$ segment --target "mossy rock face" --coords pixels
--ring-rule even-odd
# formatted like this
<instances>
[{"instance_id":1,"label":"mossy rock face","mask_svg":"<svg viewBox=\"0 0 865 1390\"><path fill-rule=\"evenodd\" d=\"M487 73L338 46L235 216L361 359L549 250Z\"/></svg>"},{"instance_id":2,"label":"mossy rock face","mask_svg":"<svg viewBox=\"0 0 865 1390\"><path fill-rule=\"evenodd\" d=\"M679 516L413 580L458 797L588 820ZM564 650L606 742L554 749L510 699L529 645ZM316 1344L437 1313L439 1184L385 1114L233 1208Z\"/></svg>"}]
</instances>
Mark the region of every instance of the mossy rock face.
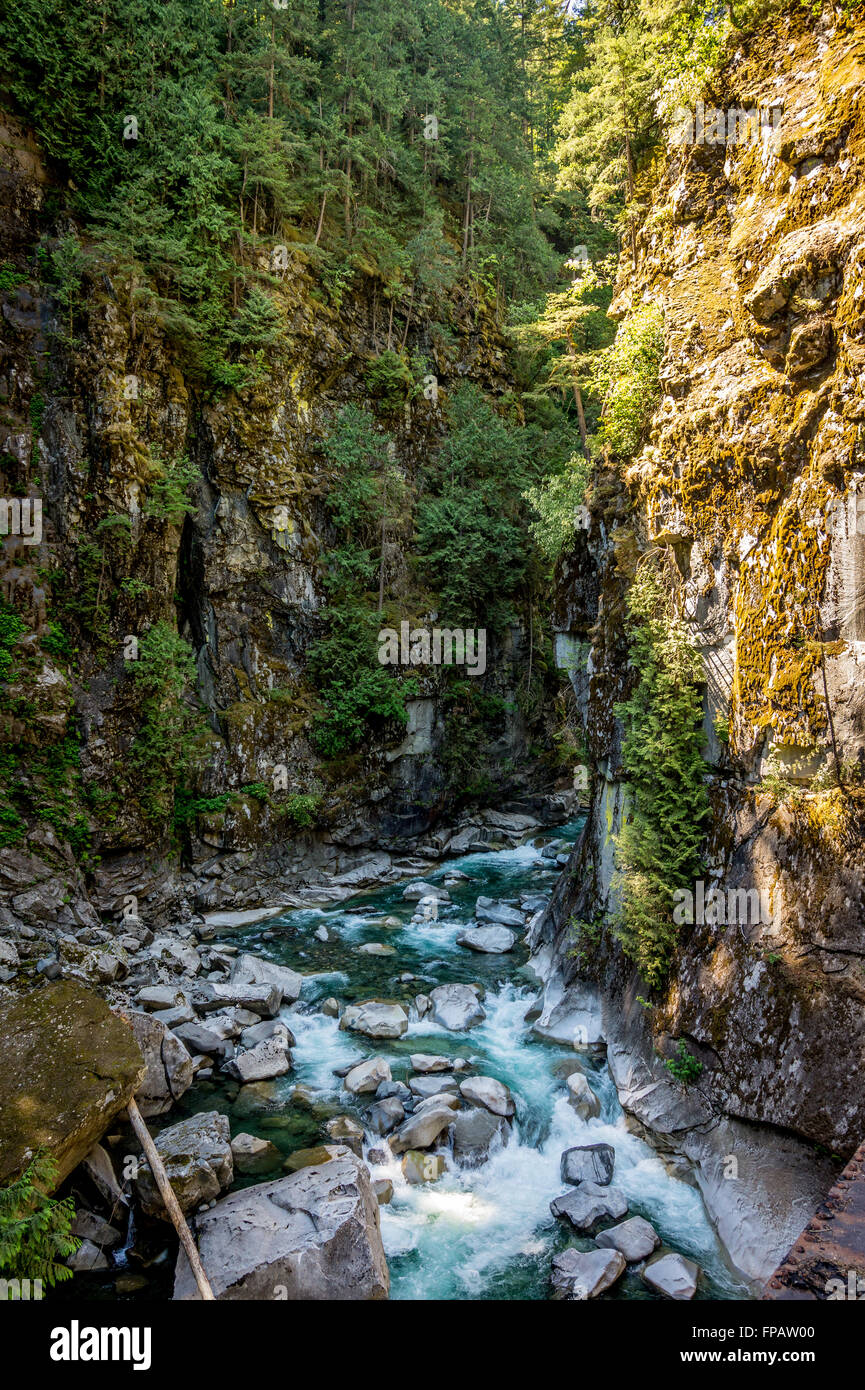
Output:
<instances>
[{"instance_id":1,"label":"mossy rock face","mask_svg":"<svg viewBox=\"0 0 865 1390\"><path fill-rule=\"evenodd\" d=\"M13 1181L23 1170L33 1150L44 1148L56 1162L58 1184L73 1170L136 1092L145 1074L144 1060L128 1024L112 1012L99 995L76 982L64 980L27 994L0 1010L0 1050L4 1059L0 1077L0 1186Z\"/></svg>"}]
</instances>

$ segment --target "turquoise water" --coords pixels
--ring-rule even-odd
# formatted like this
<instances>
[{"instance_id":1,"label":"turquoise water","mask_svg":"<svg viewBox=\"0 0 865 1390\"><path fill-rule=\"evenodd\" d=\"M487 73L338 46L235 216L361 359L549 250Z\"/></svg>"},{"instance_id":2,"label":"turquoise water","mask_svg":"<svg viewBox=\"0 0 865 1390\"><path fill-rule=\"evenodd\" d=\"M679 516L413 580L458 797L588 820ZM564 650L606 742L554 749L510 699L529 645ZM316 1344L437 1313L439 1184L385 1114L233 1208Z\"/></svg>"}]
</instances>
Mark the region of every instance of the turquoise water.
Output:
<instances>
[{"instance_id":1,"label":"turquoise water","mask_svg":"<svg viewBox=\"0 0 865 1390\"><path fill-rule=\"evenodd\" d=\"M470 882L449 887L453 902L441 908L438 922L410 924L415 904L402 900L404 884L356 897L338 907L292 911L229 937L232 943L303 972L306 978L300 1002L283 1012L296 1038L293 1073L256 1090L254 1107L229 1083L202 1083L187 1095L186 1108L227 1110L235 1133L245 1129L271 1139L284 1153L322 1142L324 1120L341 1112L361 1117L373 1098L348 1096L332 1069L374 1054L387 1057L395 1080L408 1079L410 1052L438 1052L471 1060L475 1073L493 1076L510 1086L518 1109L510 1142L479 1169L460 1170L449 1155L447 1171L438 1182L421 1186L406 1184L397 1159L372 1168L373 1176L392 1179L394 1200L381 1208L382 1233L392 1275L393 1299L540 1299L548 1297L551 1255L568 1244L591 1246L549 1215L549 1203L565 1189L558 1176L561 1152L572 1145L606 1141L616 1148L615 1182L627 1195L631 1212L650 1219L667 1246L695 1258L705 1273L698 1297L729 1299L749 1296L748 1286L729 1268L695 1188L671 1175L646 1143L629 1133L605 1063L534 1038L524 1017L537 998L538 984L525 968L527 950L520 944L506 956L482 956L456 944L457 932L472 921L476 897L518 898L520 892L549 891L560 871L532 845L454 859L424 875L425 882L439 882L455 867L470 876ZM487 1019L468 1033L449 1033L438 1025L416 1020L400 1041L370 1040L339 1030L338 1021L320 1014L315 1002L332 995L345 1002L376 996L410 1003L416 995L451 980L481 984ZM564 1076L581 1066L602 1102L602 1116L584 1123L567 1103ZM636 1274L627 1274L606 1297L655 1298ZM379 957L358 953L359 945L376 940L395 948L395 954ZM330 940L319 942L313 934L323 923ZM383 926L386 915L401 919L398 927ZM579 825L555 833L574 839ZM367 1135L379 1149L386 1141Z\"/></svg>"}]
</instances>

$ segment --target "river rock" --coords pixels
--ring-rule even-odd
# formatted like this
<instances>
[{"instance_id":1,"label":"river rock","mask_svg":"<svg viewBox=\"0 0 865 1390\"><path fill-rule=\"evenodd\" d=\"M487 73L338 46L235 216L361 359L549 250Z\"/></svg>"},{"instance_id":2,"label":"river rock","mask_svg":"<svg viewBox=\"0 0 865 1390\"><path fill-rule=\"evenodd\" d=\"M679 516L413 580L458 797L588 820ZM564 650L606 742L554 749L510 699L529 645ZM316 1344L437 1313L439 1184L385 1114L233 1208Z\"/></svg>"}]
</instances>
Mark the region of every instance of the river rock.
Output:
<instances>
[{"instance_id":1,"label":"river rock","mask_svg":"<svg viewBox=\"0 0 865 1390\"><path fill-rule=\"evenodd\" d=\"M387 956L396 954L396 948L387 944L376 942L365 943L358 947L358 952L364 954L374 956Z\"/></svg>"},{"instance_id":2,"label":"river rock","mask_svg":"<svg viewBox=\"0 0 865 1390\"><path fill-rule=\"evenodd\" d=\"M233 1006L242 1007L263 1018L275 1018L281 1005L282 996L280 987L274 983L247 983L235 982L224 984L205 981L197 984L191 994L191 1003L199 1012L207 1013Z\"/></svg>"},{"instance_id":3,"label":"river rock","mask_svg":"<svg viewBox=\"0 0 865 1390\"><path fill-rule=\"evenodd\" d=\"M339 1115L328 1120L325 1125L325 1130L329 1138L335 1143L344 1145L354 1153L356 1157L362 1158L362 1153L364 1133L363 1127L349 1115Z\"/></svg>"},{"instance_id":4,"label":"river rock","mask_svg":"<svg viewBox=\"0 0 865 1390\"><path fill-rule=\"evenodd\" d=\"M560 1175L562 1181L575 1185L585 1182L591 1182L603 1187L612 1181L615 1159L615 1150L611 1145L604 1143L574 1147L567 1150L562 1154Z\"/></svg>"},{"instance_id":5,"label":"river rock","mask_svg":"<svg viewBox=\"0 0 865 1390\"><path fill-rule=\"evenodd\" d=\"M393 1153L398 1155L409 1149L424 1149L432 1145L443 1131L452 1123L454 1117L451 1108L439 1104L410 1117L390 1139L390 1146Z\"/></svg>"},{"instance_id":6,"label":"river rock","mask_svg":"<svg viewBox=\"0 0 865 1390\"><path fill-rule=\"evenodd\" d=\"M292 1061L286 1038L278 1033L243 1052L224 1064L223 1069L226 1074L242 1083L264 1081L288 1074L292 1067Z\"/></svg>"},{"instance_id":7,"label":"river rock","mask_svg":"<svg viewBox=\"0 0 865 1390\"><path fill-rule=\"evenodd\" d=\"M136 996L136 1001L145 1011L160 1011L181 1006L185 1003L183 991L174 986L150 986L140 989Z\"/></svg>"},{"instance_id":8,"label":"river rock","mask_svg":"<svg viewBox=\"0 0 865 1390\"><path fill-rule=\"evenodd\" d=\"M450 1072L454 1070L454 1061L448 1057L435 1054L410 1054L410 1064L413 1071L419 1074Z\"/></svg>"},{"instance_id":9,"label":"river rock","mask_svg":"<svg viewBox=\"0 0 865 1390\"><path fill-rule=\"evenodd\" d=\"M401 1166L404 1177L409 1184L415 1185L438 1180L445 1170L445 1158L439 1154L434 1155L416 1150L410 1150L403 1155Z\"/></svg>"},{"instance_id":10,"label":"river rock","mask_svg":"<svg viewBox=\"0 0 865 1390\"><path fill-rule=\"evenodd\" d=\"M445 1106L455 1112L460 1111L461 1103L458 1095L446 1092L441 1093L416 1101L412 1114L417 1115L436 1106Z\"/></svg>"},{"instance_id":11,"label":"river rock","mask_svg":"<svg viewBox=\"0 0 865 1390\"><path fill-rule=\"evenodd\" d=\"M312 1147L307 1147L293 1151L285 1160L283 1166L288 1172L295 1173L305 1168L320 1166L331 1161L349 1157L356 1157L345 1144L323 1143Z\"/></svg>"},{"instance_id":12,"label":"river rock","mask_svg":"<svg viewBox=\"0 0 865 1390\"><path fill-rule=\"evenodd\" d=\"M416 881L409 884L404 890L402 896L404 900L416 902L425 897L433 897L445 902L450 902L450 896L446 888L420 881Z\"/></svg>"},{"instance_id":13,"label":"river rock","mask_svg":"<svg viewBox=\"0 0 865 1390\"><path fill-rule=\"evenodd\" d=\"M300 974L288 968L248 953L243 953L238 956L232 971L231 980L232 985L251 984L274 984L281 990L282 1002L289 1004L295 1002L300 996L303 978Z\"/></svg>"},{"instance_id":14,"label":"river rock","mask_svg":"<svg viewBox=\"0 0 865 1390\"><path fill-rule=\"evenodd\" d=\"M85 1238L81 1242L75 1251L65 1259L65 1264L77 1273L95 1272L109 1268L109 1261L96 1244Z\"/></svg>"},{"instance_id":15,"label":"river rock","mask_svg":"<svg viewBox=\"0 0 865 1390\"><path fill-rule=\"evenodd\" d=\"M434 1097L443 1092L455 1093L459 1085L453 1076L445 1075L429 1075L412 1078L409 1082L409 1088L412 1094L422 1099Z\"/></svg>"},{"instance_id":16,"label":"river rock","mask_svg":"<svg viewBox=\"0 0 865 1390\"><path fill-rule=\"evenodd\" d=\"M668 1253L648 1263L641 1272L643 1280L652 1288L677 1301L686 1301L692 1299L696 1291L700 1271L698 1265L678 1253Z\"/></svg>"},{"instance_id":17,"label":"river rock","mask_svg":"<svg viewBox=\"0 0 865 1390\"><path fill-rule=\"evenodd\" d=\"M11 1000L0 1009L0 1117L0 1186L13 1182L25 1168L35 1147L44 1148L57 1166L56 1185L78 1165L139 1088L146 1074L146 1064L130 1025L111 1010L98 994L78 982L62 979Z\"/></svg>"},{"instance_id":18,"label":"river rock","mask_svg":"<svg viewBox=\"0 0 865 1390\"><path fill-rule=\"evenodd\" d=\"M569 1103L581 1119L586 1120L600 1116L601 1110L600 1101L591 1088L585 1075L580 1072L572 1072L566 1079Z\"/></svg>"},{"instance_id":19,"label":"river rock","mask_svg":"<svg viewBox=\"0 0 865 1390\"><path fill-rule=\"evenodd\" d=\"M611 1287L626 1269L626 1261L622 1254L616 1249L596 1249L583 1252L570 1247L552 1259L552 1282L555 1295L562 1299L583 1301L597 1297Z\"/></svg>"},{"instance_id":20,"label":"river rock","mask_svg":"<svg viewBox=\"0 0 865 1390\"><path fill-rule=\"evenodd\" d=\"M101 1249L112 1248L122 1241L123 1233L99 1215L79 1205L70 1226L71 1234L90 1241Z\"/></svg>"},{"instance_id":21,"label":"river rock","mask_svg":"<svg viewBox=\"0 0 865 1390\"><path fill-rule=\"evenodd\" d=\"M424 994L419 994L415 997L414 1006L419 1020L424 1018L432 1009L432 1002L429 996Z\"/></svg>"},{"instance_id":22,"label":"river rock","mask_svg":"<svg viewBox=\"0 0 865 1390\"><path fill-rule=\"evenodd\" d=\"M467 929L459 934L456 939L458 944L480 953L499 954L510 952L513 948L517 938L514 933L503 926L490 926Z\"/></svg>"},{"instance_id":23,"label":"river rock","mask_svg":"<svg viewBox=\"0 0 865 1390\"><path fill-rule=\"evenodd\" d=\"M146 1072L136 1095L136 1101L143 1117L147 1118L165 1113L192 1085L194 1073L192 1058L183 1041L166 1027L162 1020L154 1015L130 1009L117 1011L128 1023L145 1060Z\"/></svg>"},{"instance_id":24,"label":"river rock","mask_svg":"<svg viewBox=\"0 0 865 1390\"><path fill-rule=\"evenodd\" d=\"M223 1037L214 1029L195 1021L179 1025L175 1034L181 1041L192 1056L203 1055L222 1061L233 1057L235 1048L230 1038Z\"/></svg>"},{"instance_id":25,"label":"river rock","mask_svg":"<svg viewBox=\"0 0 865 1390\"><path fill-rule=\"evenodd\" d=\"M524 914L517 909L505 904L481 897L477 900L475 915L478 921L494 923L502 927L522 928L524 924Z\"/></svg>"},{"instance_id":26,"label":"river rock","mask_svg":"<svg viewBox=\"0 0 865 1390\"><path fill-rule=\"evenodd\" d=\"M465 1031L478 1024L486 1017L486 1013L478 998L474 989L467 985L456 983L450 983L434 988L430 994L433 1021L450 1031Z\"/></svg>"},{"instance_id":27,"label":"river rock","mask_svg":"<svg viewBox=\"0 0 865 1390\"><path fill-rule=\"evenodd\" d=\"M372 1188L379 1205L385 1205L390 1203L393 1197L394 1190L392 1181L388 1179L378 1179L373 1181Z\"/></svg>"},{"instance_id":28,"label":"river rock","mask_svg":"<svg viewBox=\"0 0 865 1390\"><path fill-rule=\"evenodd\" d=\"M515 1105L510 1091L507 1086L491 1077L485 1076L477 1076L468 1078L460 1084L459 1089L461 1095L470 1102L483 1107L496 1115L510 1117L515 1113Z\"/></svg>"},{"instance_id":29,"label":"river rock","mask_svg":"<svg viewBox=\"0 0 865 1390\"><path fill-rule=\"evenodd\" d=\"M378 1056L366 1060L353 1067L344 1078L344 1087L353 1094L363 1094L377 1091L378 1087L391 1081L391 1071L388 1061L383 1057Z\"/></svg>"},{"instance_id":30,"label":"river rock","mask_svg":"<svg viewBox=\"0 0 865 1390\"><path fill-rule=\"evenodd\" d=\"M635 1216L598 1234L595 1238L597 1246L619 1250L628 1263L633 1263L648 1257L660 1245L660 1239L649 1222L639 1216Z\"/></svg>"},{"instance_id":31,"label":"river rock","mask_svg":"<svg viewBox=\"0 0 865 1390\"><path fill-rule=\"evenodd\" d=\"M247 1174L265 1172L278 1166L282 1158L279 1149L271 1142L248 1133L243 1132L232 1138L230 1146L236 1171Z\"/></svg>"},{"instance_id":32,"label":"river rock","mask_svg":"<svg viewBox=\"0 0 865 1390\"><path fill-rule=\"evenodd\" d=\"M289 1048L295 1046L296 1040L294 1036L283 1020L278 1017L274 1019L264 1020L243 1028L240 1038L240 1042L244 1049L254 1047L265 1040L278 1035L282 1037Z\"/></svg>"},{"instance_id":33,"label":"river rock","mask_svg":"<svg viewBox=\"0 0 865 1390\"><path fill-rule=\"evenodd\" d=\"M389 1097L375 1103L366 1114L369 1126L376 1134L383 1136L392 1132L405 1119L405 1111L402 1103L397 1097Z\"/></svg>"},{"instance_id":34,"label":"river rock","mask_svg":"<svg viewBox=\"0 0 865 1390\"><path fill-rule=\"evenodd\" d=\"M456 1115L453 1122L453 1149L455 1161L463 1167L474 1168L484 1163L508 1138L508 1126L504 1119L483 1108L473 1108Z\"/></svg>"},{"instance_id":35,"label":"river rock","mask_svg":"<svg viewBox=\"0 0 865 1390\"><path fill-rule=\"evenodd\" d=\"M328 997L319 1006L321 1012L324 1016L328 1017L339 1018L339 1003L334 997Z\"/></svg>"},{"instance_id":36,"label":"river rock","mask_svg":"<svg viewBox=\"0 0 865 1390\"><path fill-rule=\"evenodd\" d=\"M216 1198L233 1181L233 1161L228 1117L213 1111L198 1114L161 1131L155 1142L181 1209L186 1212ZM142 1159L138 1167L136 1188L143 1208L148 1214L170 1220L147 1162Z\"/></svg>"},{"instance_id":37,"label":"river rock","mask_svg":"<svg viewBox=\"0 0 865 1390\"><path fill-rule=\"evenodd\" d=\"M577 1232L588 1233L602 1220L621 1220L627 1214L627 1202L622 1191L613 1187L601 1187L591 1182L584 1181L574 1191L563 1194L550 1204L550 1210L554 1217L567 1219Z\"/></svg>"},{"instance_id":38,"label":"river rock","mask_svg":"<svg viewBox=\"0 0 865 1390\"><path fill-rule=\"evenodd\" d=\"M394 1039L401 1037L408 1029L408 1015L401 1005L381 1001L372 1000L347 1006L340 1021L340 1029L358 1032L373 1038Z\"/></svg>"},{"instance_id":39,"label":"river rock","mask_svg":"<svg viewBox=\"0 0 865 1390\"><path fill-rule=\"evenodd\" d=\"M376 1099L379 1100L395 1097L405 1104L411 1100L412 1094L407 1085L400 1081L388 1081L381 1084L376 1091Z\"/></svg>"},{"instance_id":40,"label":"river rock","mask_svg":"<svg viewBox=\"0 0 865 1390\"><path fill-rule=\"evenodd\" d=\"M232 1194L195 1219L195 1233L203 1263L217 1300L273 1300L276 1290L288 1301L380 1300L388 1297L389 1275L381 1240L377 1203L366 1167L349 1153L344 1156ZM200 1297L185 1254L181 1248L176 1269L174 1299L194 1300Z\"/></svg>"}]
</instances>

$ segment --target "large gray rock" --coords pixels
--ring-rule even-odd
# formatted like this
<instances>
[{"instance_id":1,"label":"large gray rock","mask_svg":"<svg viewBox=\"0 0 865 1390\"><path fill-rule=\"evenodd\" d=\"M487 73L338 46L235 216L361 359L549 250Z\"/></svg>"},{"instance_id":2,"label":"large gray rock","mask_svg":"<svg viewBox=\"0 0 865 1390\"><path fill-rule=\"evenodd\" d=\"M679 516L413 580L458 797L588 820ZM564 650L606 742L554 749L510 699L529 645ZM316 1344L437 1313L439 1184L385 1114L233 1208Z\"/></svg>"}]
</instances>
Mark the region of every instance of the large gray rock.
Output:
<instances>
[{"instance_id":1,"label":"large gray rock","mask_svg":"<svg viewBox=\"0 0 865 1390\"><path fill-rule=\"evenodd\" d=\"M459 1089L462 1096L471 1103L482 1106L498 1116L511 1117L515 1112L515 1105L510 1091L507 1086L491 1077L485 1076L469 1077L459 1085Z\"/></svg>"},{"instance_id":2,"label":"large gray rock","mask_svg":"<svg viewBox=\"0 0 865 1390\"><path fill-rule=\"evenodd\" d=\"M501 1147L508 1137L509 1130L505 1120L484 1109L474 1108L455 1115L453 1123L453 1149L455 1162L466 1168L475 1168L487 1161L491 1154Z\"/></svg>"},{"instance_id":3,"label":"large gray rock","mask_svg":"<svg viewBox=\"0 0 865 1390\"><path fill-rule=\"evenodd\" d=\"M487 1016L474 989L465 984L449 983L432 989L429 997L432 1004L432 1017L434 1021L450 1031L466 1031L482 1021Z\"/></svg>"},{"instance_id":4,"label":"large gray rock","mask_svg":"<svg viewBox=\"0 0 865 1390\"><path fill-rule=\"evenodd\" d=\"M517 909L500 902L481 897L477 901L475 912L476 918L480 921L490 922L501 926L520 928L524 925L524 915Z\"/></svg>"},{"instance_id":5,"label":"large gray rock","mask_svg":"<svg viewBox=\"0 0 865 1390\"><path fill-rule=\"evenodd\" d=\"M698 1265L677 1253L670 1253L648 1263L641 1273L644 1281L652 1288L677 1301L688 1301L694 1296L700 1271Z\"/></svg>"},{"instance_id":6,"label":"large gray rock","mask_svg":"<svg viewBox=\"0 0 865 1390\"><path fill-rule=\"evenodd\" d=\"M410 1054L410 1064L413 1071L419 1074L425 1074L447 1072L454 1071L454 1061L446 1056L435 1054Z\"/></svg>"},{"instance_id":7,"label":"large gray rock","mask_svg":"<svg viewBox=\"0 0 865 1390\"><path fill-rule=\"evenodd\" d=\"M157 1137L155 1143L180 1206L184 1212L216 1198L233 1181L233 1159L228 1118L214 1111L197 1114L162 1131ZM168 1214L146 1161L141 1159L135 1184L142 1206L147 1213L168 1220Z\"/></svg>"},{"instance_id":8,"label":"large gray rock","mask_svg":"<svg viewBox=\"0 0 865 1390\"><path fill-rule=\"evenodd\" d=\"M374 1000L370 1000L360 1004L350 1005L346 1008L340 1021L340 1029L358 1032L370 1037L384 1039L395 1039L403 1036L408 1027L408 1017L406 1012L400 1005Z\"/></svg>"},{"instance_id":9,"label":"large gray rock","mask_svg":"<svg viewBox=\"0 0 865 1390\"><path fill-rule=\"evenodd\" d=\"M400 1154L410 1149L425 1149L432 1145L443 1131L453 1122L454 1116L453 1111L448 1107L441 1105L426 1109L410 1117L391 1138L389 1142L393 1153Z\"/></svg>"},{"instance_id":10,"label":"large gray rock","mask_svg":"<svg viewBox=\"0 0 865 1390\"><path fill-rule=\"evenodd\" d=\"M391 1070L386 1058L381 1057L374 1057L361 1062L350 1070L344 1079L344 1087L353 1094L363 1094L376 1091L380 1084L392 1081Z\"/></svg>"},{"instance_id":11,"label":"large gray rock","mask_svg":"<svg viewBox=\"0 0 865 1390\"><path fill-rule=\"evenodd\" d=\"M443 1092L456 1093L458 1085L457 1079L449 1075L430 1075L411 1078L409 1082L409 1087L412 1094L422 1099L427 1099L438 1095Z\"/></svg>"},{"instance_id":12,"label":"large gray rock","mask_svg":"<svg viewBox=\"0 0 865 1390\"><path fill-rule=\"evenodd\" d=\"M271 1142L248 1133L243 1132L233 1138L230 1145L236 1171L244 1173L259 1173L271 1170L278 1166L282 1160L282 1156L278 1148Z\"/></svg>"},{"instance_id":13,"label":"large gray rock","mask_svg":"<svg viewBox=\"0 0 865 1390\"><path fill-rule=\"evenodd\" d=\"M477 952L493 954L503 954L511 951L515 945L516 937L514 933L503 926L490 926L484 927L468 928L456 937L457 943Z\"/></svg>"},{"instance_id":14,"label":"large gray rock","mask_svg":"<svg viewBox=\"0 0 865 1390\"><path fill-rule=\"evenodd\" d=\"M294 1174L232 1194L195 1219L195 1233L203 1264L217 1300L316 1301L378 1300L388 1297L389 1275L381 1240L377 1204L366 1167L350 1154L301 1169ZM200 1298L187 1258L181 1248L176 1269L174 1299L188 1301Z\"/></svg>"},{"instance_id":15,"label":"large gray rock","mask_svg":"<svg viewBox=\"0 0 865 1390\"><path fill-rule=\"evenodd\" d=\"M445 902L450 901L450 896L446 888L421 881L416 881L409 884L404 890L402 896L404 900L417 902L426 897L433 897Z\"/></svg>"},{"instance_id":16,"label":"large gray rock","mask_svg":"<svg viewBox=\"0 0 865 1390\"><path fill-rule=\"evenodd\" d=\"M233 1056L235 1048L230 1038L220 1036L216 1030L196 1022L180 1024L174 1032L192 1055L205 1055L218 1060L227 1060Z\"/></svg>"},{"instance_id":17,"label":"large gray rock","mask_svg":"<svg viewBox=\"0 0 865 1390\"><path fill-rule=\"evenodd\" d=\"M588 1233L603 1220L620 1220L627 1214L627 1202L621 1190L611 1187L602 1187L590 1182L582 1182L578 1188L555 1199L549 1207L554 1217L567 1219L577 1232Z\"/></svg>"},{"instance_id":18,"label":"large gray rock","mask_svg":"<svg viewBox=\"0 0 865 1390\"><path fill-rule=\"evenodd\" d=\"M145 1076L136 1094L136 1101L143 1118L164 1114L191 1086L193 1079L192 1057L184 1044L157 1016L139 1011L117 1010L130 1025L146 1064Z\"/></svg>"},{"instance_id":19,"label":"large gray rock","mask_svg":"<svg viewBox=\"0 0 865 1390\"><path fill-rule=\"evenodd\" d=\"M288 968L263 959L249 953L243 953L238 956L231 975L231 984L275 984L281 991L282 1003L294 1003L300 996L303 978L300 974Z\"/></svg>"},{"instance_id":20,"label":"large gray rock","mask_svg":"<svg viewBox=\"0 0 865 1390\"><path fill-rule=\"evenodd\" d=\"M325 1125L325 1130L330 1139L336 1144L344 1145L359 1158L362 1158L362 1153L364 1134L363 1127L351 1116L343 1114L330 1118Z\"/></svg>"},{"instance_id":21,"label":"large gray rock","mask_svg":"<svg viewBox=\"0 0 865 1390\"><path fill-rule=\"evenodd\" d=\"M226 1074L243 1083L262 1081L285 1075L291 1070L292 1062L287 1035L277 1033L225 1063L223 1069Z\"/></svg>"},{"instance_id":22,"label":"large gray rock","mask_svg":"<svg viewBox=\"0 0 865 1390\"><path fill-rule=\"evenodd\" d=\"M600 1116L601 1108L600 1101L591 1088L585 1075L580 1072L573 1072L566 1079L569 1103L581 1119L586 1120Z\"/></svg>"},{"instance_id":23,"label":"large gray rock","mask_svg":"<svg viewBox=\"0 0 865 1390\"><path fill-rule=\"evenodd\" d=\"M259 984L236 982L221 984L205 981L196 984L191 996L192 1005L201 1012L206 1013L233 1006L245 1009L264 1018L275 1018L281 1005L282 996L280 987L274 983L263 983Z\"/></svg>"},{"instance_id":24,"label":"large gray rock","mask_svg":"<svg viewBox=\"0 0 865 1390\"><path fill-rule=\"evenodd\" d=\"M611 1145L603 1143L593 1145L579 1146L568 1149L562 1154L560 1174L562 1181L575 1185L585 1182L591 1182L601 1186L608 1185L612 1180L615 1158L615 1150Z\"/></svg>"},{"instance_id":25,"label":"large gray rock","mask_svg":"<svg viewBox=\"0 0 865 1390\"><path fill-rule=\"evenodd\" d=\"M622 1254L615 1249L597 1249L583 1252L572 1247L554 1257L552 1264L552 1281L555 1295L562 1299L583 1301L597 1297L611 1287L626 1269L626 1261Z\"/></svg>"},{"instance_id":26,"label":"large gray rock","mask_svg":"<svg viewBox=\"0 0 865 1390\"><path fill-rule=\"evenodd\" d=\"M405 1115L405 1110L400 1100L396 1097L389 1097L375 1103L366 1114L369 1126L377 1135L384 1135L388 1134L404 1121Z\"/></svg>"},{"instance_id":27,"label":"large gray rock","mask_svg":"<svg viewBox=\"0 0 865 1390\"><path fill-rule=\"evenodd\" d=\"M660 1239L651 1224L640 1216L635 1216L598 1234L595 1238L597 1246L619 1250L629 1264L646 1258L660 1245Z\"/></svg>"}]
</instances>

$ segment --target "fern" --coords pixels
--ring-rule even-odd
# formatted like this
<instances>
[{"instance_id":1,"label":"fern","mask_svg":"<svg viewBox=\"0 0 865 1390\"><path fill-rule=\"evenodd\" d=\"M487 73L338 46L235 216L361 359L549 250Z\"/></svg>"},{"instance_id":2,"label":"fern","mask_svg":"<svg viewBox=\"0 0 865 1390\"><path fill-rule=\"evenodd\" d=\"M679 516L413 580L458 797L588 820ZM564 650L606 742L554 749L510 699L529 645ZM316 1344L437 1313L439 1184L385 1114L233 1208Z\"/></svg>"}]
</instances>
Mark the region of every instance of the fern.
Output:
<instances>
[{"instance_id":1,"label":"fern","mask_svg":"<svg viewBox=\"0 0 865 1390\"><path fill-rule=\"evenodd\" d=\"M56 1165L47 1153L39 1152L33 1156L24 1172L15 1182L0 1190L0 1273L7 1279L39 1279L51 1286L72 1277L72 1270L61 1262L78 1249L81 1240L69 1233L75 1213L72 1197L57 1201L46 1195L44 1188L52 1186L56 1176Z\"/></svg>"}]
</instances>

